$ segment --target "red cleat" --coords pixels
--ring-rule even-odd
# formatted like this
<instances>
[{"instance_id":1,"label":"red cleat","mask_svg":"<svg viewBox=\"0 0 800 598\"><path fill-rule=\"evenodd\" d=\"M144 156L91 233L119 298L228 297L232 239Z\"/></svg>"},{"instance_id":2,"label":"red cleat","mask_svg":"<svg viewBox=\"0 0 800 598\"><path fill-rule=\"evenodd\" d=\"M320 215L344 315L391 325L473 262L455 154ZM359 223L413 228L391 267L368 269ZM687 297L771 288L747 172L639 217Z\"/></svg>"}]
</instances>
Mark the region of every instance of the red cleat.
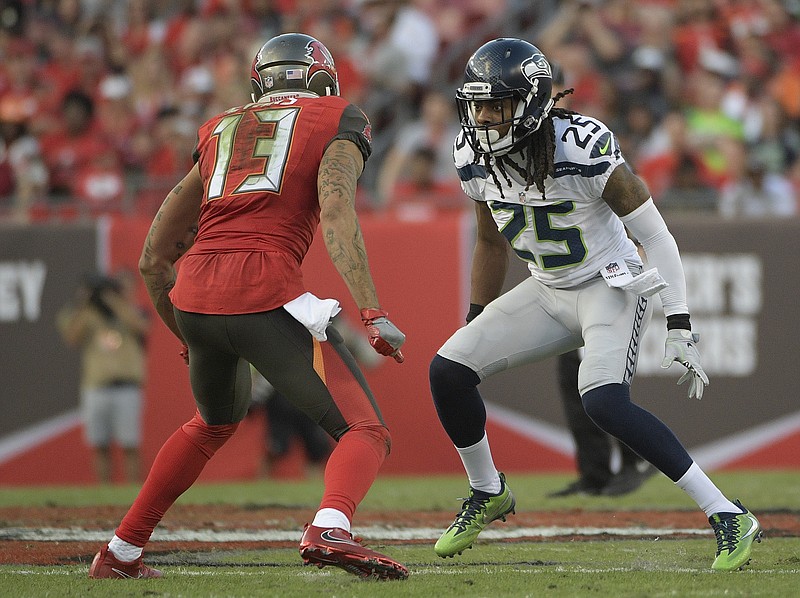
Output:
<instances>
[{"instance_id":1,"label":"red cleat","mask_svg":"<svg viewBox=\"0 0 800 598\"><path fill-rule=\"evenodd\" d=\"M365 547L346 530L338 528L323 528L306 524L300 545L300 554L305 564L321 566L335 566L362 578L373 578L382 580L397 579L406 579L409 574L407 567L386 556Z\"/></svg>"},{"instance_id":2,"label":"red cleat","mask_svg":"<svg viewBox=\"0 0 800 598\"><path fill-rule=\"evenodd\" d=\"M125 579L158 578L162 577L162 571L146 566L141 557L133 562L125 562L119 561L108 549L107 544L95 556L89 570L89 577L95 579Z\"/></svg>"}]
</instances>

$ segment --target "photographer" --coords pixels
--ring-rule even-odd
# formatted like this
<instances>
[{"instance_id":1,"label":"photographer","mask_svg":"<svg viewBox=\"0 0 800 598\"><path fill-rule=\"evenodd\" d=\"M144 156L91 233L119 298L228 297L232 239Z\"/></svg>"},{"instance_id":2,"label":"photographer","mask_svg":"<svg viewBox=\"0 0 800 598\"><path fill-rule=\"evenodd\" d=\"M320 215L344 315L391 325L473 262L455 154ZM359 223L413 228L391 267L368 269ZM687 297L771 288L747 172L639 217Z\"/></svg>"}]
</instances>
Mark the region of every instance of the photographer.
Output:
<instances>
[{"instance_id":1,"label":"photographer","mask_svg":"<svg viewBox=\"0 0 800 598\"><path fill-rule=\"evenodd\" d=\"M73 302L62 309L58 316L59 329L66 344L81 350L81 406L86 442L93 449L95 470L98 478L103 484L112 480L111 446L114 442L124 451L125 481L137 481L140 476L139 450L141 431L142 391L145 355L144 342L149 323L146 315L134 302L134 279L130 273L124 272L112 278L95 274L87 276L78 288Z\"/></svg>"}]
</instances>

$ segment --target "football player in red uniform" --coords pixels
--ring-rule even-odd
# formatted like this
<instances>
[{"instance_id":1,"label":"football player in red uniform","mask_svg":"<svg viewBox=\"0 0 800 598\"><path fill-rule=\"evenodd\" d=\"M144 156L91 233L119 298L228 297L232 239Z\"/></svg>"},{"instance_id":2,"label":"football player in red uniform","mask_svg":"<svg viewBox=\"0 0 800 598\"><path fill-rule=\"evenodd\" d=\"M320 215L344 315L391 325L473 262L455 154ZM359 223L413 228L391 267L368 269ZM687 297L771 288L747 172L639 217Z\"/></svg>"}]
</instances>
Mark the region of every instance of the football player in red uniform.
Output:
<instances>
[{"instance_id":1,"label":"football player in red uniform","mask_svg":"<svg viewBox=\"0 0 800 598\"><path fill-rule=\"evenodd\" d=\"M390 436L370 389L336 330L327 326L340 307L334 299L321 300L305 290L300 267L319 224L330 256L359 308L371 343L378 352L402 362L403 333L389 321L378 300L354 206L357 180L371 151L370 124L363 111L341 98L333 59L323 44L309 36L293 32L275 37L261 47L252 65L252 103L229 109L201 126L192 169L165 199L149 230L139 264L151 298L163 321L182 342L198 412L164 443L140 492L109 543L94 557L89 577L159 577L162 573L142 563L142 551L157 524L174 501L194 483L208 461L235 431L250 406L250 363L278 390L338 441L324 472L325 489L315 519L305 527L299 548L304 563L336 566L361 577L402 580L409 575L405 566L360 544L349 532L354 511L373 483L390 447ZM174 262L184 256L176 277Z\"/></svg>"}]
</instances>

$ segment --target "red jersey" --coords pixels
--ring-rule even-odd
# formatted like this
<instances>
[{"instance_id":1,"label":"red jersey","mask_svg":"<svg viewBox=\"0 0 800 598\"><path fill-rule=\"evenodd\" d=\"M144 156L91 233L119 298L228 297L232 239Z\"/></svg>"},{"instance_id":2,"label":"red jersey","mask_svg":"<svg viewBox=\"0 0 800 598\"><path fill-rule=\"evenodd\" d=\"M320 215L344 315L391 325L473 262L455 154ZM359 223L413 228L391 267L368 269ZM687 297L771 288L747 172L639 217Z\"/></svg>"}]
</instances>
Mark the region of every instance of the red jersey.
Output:
<instances>
[{"instance_id":1,"label":"red jersey","mask_svg":"<svg viewBox=\"0 0 800 598\"><path fill-rule=\"evenodd\" d=\"M207 121L200 129L195 155L205 189L195 244L182 259L175 286L170 295L173 305L184 311L211 314L255 313L280 307L305 292L300 265L310 246L319 223L320 210L317 189L317 178L320 161L327 146L335 139L345 139L355 142L366 160L371 152L370 123L361 110L338 96L315 97L279 96L231 109Z\"/></svg>"}]
</instances>

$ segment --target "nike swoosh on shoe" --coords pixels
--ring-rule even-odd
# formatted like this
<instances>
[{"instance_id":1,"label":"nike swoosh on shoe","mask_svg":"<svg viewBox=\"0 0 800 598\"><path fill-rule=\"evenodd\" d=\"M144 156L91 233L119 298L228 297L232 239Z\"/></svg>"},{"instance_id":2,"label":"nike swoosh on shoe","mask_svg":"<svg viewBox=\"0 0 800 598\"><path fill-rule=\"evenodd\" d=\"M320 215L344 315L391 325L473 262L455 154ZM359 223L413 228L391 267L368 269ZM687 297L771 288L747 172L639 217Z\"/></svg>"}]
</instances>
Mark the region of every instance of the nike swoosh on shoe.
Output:
<instances>
[{"instance_id":1,"label":"nike swoosh on shoe","mask_svg":"<svg viewBox=\"0 0 800 598\"><path fill-rule=\"evenodd\" d=\"M743 535L741 539L743 540L751 535L756 532L759 527L757 520L753 516L748 514L748 518L750 519L752 524L750 529Z\"/></svg>"},{"instance_id":2,"label":"nike swoosh on shoe","mask_svg":"<svg viewBox=\"0 0 800 598\"><path fill-rule=\"evenodd\" d=\"M128 574L121 570L112 567L111 570L123 578L127 578L134 579L134 577Z\"/></svg>"},{"instance_id":3,"label":"nike swoosh on shoe","mask_svg":"<svg viewBox=\"0 0 800 598\"><path fill-rule=\"evenodd\" d=\"M328 542L358 546L362 546L356 542L352 540L348 540L337 538L332 536L329 531L326 530L320 534L320 537Z\"/></svg>"}]
</instances>

